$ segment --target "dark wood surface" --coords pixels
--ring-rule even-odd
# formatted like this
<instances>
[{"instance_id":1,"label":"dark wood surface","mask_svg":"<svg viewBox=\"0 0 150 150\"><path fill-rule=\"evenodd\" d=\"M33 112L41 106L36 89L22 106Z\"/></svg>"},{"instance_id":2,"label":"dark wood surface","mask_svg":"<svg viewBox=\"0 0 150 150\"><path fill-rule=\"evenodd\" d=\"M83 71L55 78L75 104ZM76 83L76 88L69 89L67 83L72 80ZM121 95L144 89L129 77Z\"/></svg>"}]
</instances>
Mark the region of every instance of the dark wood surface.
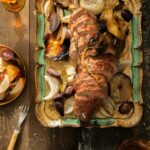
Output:
<instances>
[{"instance_id":1,"label":"dark wood surface","mask_svg":"<svg viewBox=\"0 0 150 150\"><path fill-rule=\"evenodd\" d=\"M28 81L24 90L20 97L15 101L7 105L0 108L0 150L6 150L14 128L17 123L18 115L21 107L26 100L30 98L32 100L32 104L29 115L23 126L23 129L20 135L16 146L16 150L78 150L115 150L120 143L127 139L132 138L142 138L146 140L150 140L150 0L144 0L142 9L143 15L142 23L143 33L143 52L144 60L142 65L144 72L143 86L144 110L144 114L141 123L137 126L133 128L126 129L122 128L117 128L101 129L97 128L93 129L85 129L81 128L77 129L71 128L61 128L49 129L44 127L37 121L34 110L34 99L35 95L34 80L34 60L35 26L34 6L34 2L30 0L30 6L28 0L27 0L24 9L19 13L14 14L7 11L3 8L2 4L0 4L0 43L8 46L14 49L18 52L25 62L27 68L28 74ZM19 21L21 23L21 27L16 28L15 24Z\"/></svg>"},{"instance_id":2,"label":"dark wood surface","mask_svg":"<svg viewBox=\"0 0 150 150\"><path fill-rule=\"evenodd\" d=\"M0 44L2 44L10 47L16 51L22 58L26 64L27 72L29 72L29 2L27 1L25 6L23 10L19 13L11 13L5 10L1 2L0 5ZM29 95L28 89L28 81L25 87L25 88L20 96L13 102L5 106L1 107L0 108L0 150L6 150L14 129L14 128L17 124L18 119L18 115L24 102L28 99ZM22 150L28 147L29 133L29 121L26 121L24 125L23 129L19 137L18 144L17 142L17 147Z\"/></svg>"}]
</instances>

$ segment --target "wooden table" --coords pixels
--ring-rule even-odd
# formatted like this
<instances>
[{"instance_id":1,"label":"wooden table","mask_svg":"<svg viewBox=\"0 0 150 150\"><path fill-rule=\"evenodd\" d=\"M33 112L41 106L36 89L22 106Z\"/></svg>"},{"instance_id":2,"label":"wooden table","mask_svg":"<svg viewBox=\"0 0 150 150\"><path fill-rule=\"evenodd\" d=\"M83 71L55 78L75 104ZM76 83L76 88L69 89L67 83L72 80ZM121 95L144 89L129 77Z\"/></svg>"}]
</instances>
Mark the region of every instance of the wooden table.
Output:
<instances>
[{"instance_id":1,"label":"wooden table","mask_svg":"<svg viewBox=\"0 0 150 150\"><path fill-rule=\"evenodd\" d=\"M150 75L150 3L148 0L144 0L143 5L143 49L144 59L143 66L144 74L143 87L144 109L144 113L143 118L140 124L136 127L128 129L119 128L99 129L98 128L92 129L88 129L78 128L80 129L69 128L57 129L59 128L52 129L48 129L43 127L37 120L35 116L34 107L34 99L35 95L34 82L34 45L35 27L34 6L33 1L30 1L30 6L28 0L27 0L24 9L19 13L11 13L5 10L1 3L0 6L0 43L8 46L14 49L18 52L25 62L27 68L28 76L28 81L24 90L20 97L15 101L7 105L0 108L0 150L6 150L14 128L17 123L18 114L23 103L25 101L29 98L32 100L32 104L29 115L23 126L23 129L20 135L16 146L16 150L78 150L115 150L118 145L125 140L133 137L147 139L145 140L150 140ZM15 26L18 21L22 26Z\"/></svg>"},{"instance_id":2,"label":"wooden table","mask_svg":"<svg viewBox=\"0 0 150 150\"><path fill-rule=\"evenodd\" d=\"M27 71L29 71L29 5L28 0L27 2L24 9L19 13L11 13L5 10L2 4L0 2L0 44L2 44L10 47L16 51L23 59L26 65ZM23 92L17 100L3 107L0 107L0 150L6 150L8 144L12 135L14 127L16 126L17 122L18 114L24 101L28 99L29 91L28 93L29 89L28 82ZM25 149L27 148L29 144L28 140L29 134L29 123L26 121L25 125L20 137L18 138L20 139L17 145L18 145L19 149Z\"/></svg>"}]
</instances>

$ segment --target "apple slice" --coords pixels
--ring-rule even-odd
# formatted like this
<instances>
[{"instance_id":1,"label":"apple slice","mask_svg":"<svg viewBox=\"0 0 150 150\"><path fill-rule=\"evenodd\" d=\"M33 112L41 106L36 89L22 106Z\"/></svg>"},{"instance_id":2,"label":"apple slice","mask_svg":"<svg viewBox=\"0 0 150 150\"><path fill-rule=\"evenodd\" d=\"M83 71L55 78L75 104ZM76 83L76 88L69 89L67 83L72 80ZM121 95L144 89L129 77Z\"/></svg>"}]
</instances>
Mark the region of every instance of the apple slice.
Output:
<instances>
[{"instance_id":1,"label":"apple slice","mask_svg":"<svg viewBox=\"0 0 150 150\"><path fill-rule=\"evenodd\" d=\"M4 100L5 96L5 93L0 93L0 101Z\"/></svg>"},{"instance_id":2,"label":"apple slice","mask_svg":"<svg viewBox=\"0 0 150 150\"><path fill-rule=\"evenodd\" d=\"M44 77L48 84L50 90L47 96L44 97L44 100L49 100L53 98L54 98L55 95L59 92L60 88L60 83L58 79L54 77L50 76L44 76Z\"/></svg>"},{"instance_id":3,"label":"apple slice","mask_svg":"<svg viewBox=\"0 0 150 150\"><path fill-rule=\"evenodd\" d=\"M0 56L0 72L2 73L4 70L5 69L3 60Z\"/></svg>"},{"instance_id":4,"label":"apple slice","mask_svg":"<svg viewBox=\"0 0 150 150\"><path fill-rule=\"evenodd\" d=\"M8 89L10 81L9 83L9 79L7 73L6 75L5 73L4 78L0 83L0 94L3 93Z\"/></svg>"},{"instance_id":5,"label":"apple slice","mask_svg":"<svg viewBox=\"0 0 150 150\"><path fill-rule=\"evenodd\" d=\"M66 72L68 77L68 81L70 84L73 80L76 73L75 68L75 67L69 64L70 65L66 65Z\"/></svg>"},{"instance_id":6,"label":"apple slice","mask_svg":"<svg viewBox=\"0 0 150 150\"><path fill-rule=\"evenodd\" d=\"M11 95L15 95L19 93L22 89L24 87L25 79L23 78L19 78L19 79L16 84L16 85L12 90L10 93Z\"/></svg>"}]
</instances>

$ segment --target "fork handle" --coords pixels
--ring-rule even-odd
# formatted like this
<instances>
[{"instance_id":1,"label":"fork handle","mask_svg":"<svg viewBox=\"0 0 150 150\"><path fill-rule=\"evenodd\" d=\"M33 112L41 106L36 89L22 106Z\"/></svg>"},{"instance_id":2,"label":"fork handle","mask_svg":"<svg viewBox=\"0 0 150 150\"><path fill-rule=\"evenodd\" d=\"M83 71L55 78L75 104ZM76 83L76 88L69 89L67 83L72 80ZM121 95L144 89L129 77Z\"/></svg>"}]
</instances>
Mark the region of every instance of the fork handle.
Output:
<instances>
[{"instance_id":1,"label":"fork handle","mask_svg":"<svg viewBox=\"0 0 150 150\"><path fill-rule=\"evenodd\" d=\"M7 150L14 150L14 149L18 136L20 132L21 131L19 131L15 129L12 136L9 144Z\"/></svg>"}]
</instances>

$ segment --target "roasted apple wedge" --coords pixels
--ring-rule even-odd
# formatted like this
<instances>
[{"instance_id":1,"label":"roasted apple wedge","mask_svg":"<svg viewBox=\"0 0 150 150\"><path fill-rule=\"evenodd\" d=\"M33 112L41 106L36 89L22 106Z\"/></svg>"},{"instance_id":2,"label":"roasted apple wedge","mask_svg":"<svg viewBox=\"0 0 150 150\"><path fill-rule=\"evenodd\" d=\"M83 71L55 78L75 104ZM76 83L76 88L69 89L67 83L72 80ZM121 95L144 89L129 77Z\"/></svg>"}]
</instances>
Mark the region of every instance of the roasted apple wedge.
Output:
<instances>
[{"instance_id":1,"label":"roasted apple wedge","mask_svg":"<svg viewBox=\"0 0 150 150\"><path fill-rule=\"evenodd\" d=\"M126 101L130 101L132 97L132 86L131 81L128 76L125 76L127 75L120 73L118 73L115 75L114 76L110 82L110 86L111 96L117 104L118 103Z\"/></svg>"},{"instance_id":2,"label":"roasted apple wedge","mask_svg":"<svg viewBox=\"0 0 150 150\"><path fill-rule=\"evenodd\" d=\"M108 32L109 32L113 35L120 40L123 40L125 37L128 29L127 28L127 24L123 19L121 16L121 11L115 11L111 8L105 8L105 9L102 13L100 17L101 20L105 20L107 25Z\"/></svg>"},{"instance_id":3,"label":"roasted apple wedge","mask_svg":"<svg viewBox=\"0 0 150 150\"><path fill-rule=\"evenodd\" d=\"M17 82L15 86L10 93L12 95L16 95L20 92L21 92L23 88L25 83L25 79L20 77Z\"/></svg>"}]
</instances>

